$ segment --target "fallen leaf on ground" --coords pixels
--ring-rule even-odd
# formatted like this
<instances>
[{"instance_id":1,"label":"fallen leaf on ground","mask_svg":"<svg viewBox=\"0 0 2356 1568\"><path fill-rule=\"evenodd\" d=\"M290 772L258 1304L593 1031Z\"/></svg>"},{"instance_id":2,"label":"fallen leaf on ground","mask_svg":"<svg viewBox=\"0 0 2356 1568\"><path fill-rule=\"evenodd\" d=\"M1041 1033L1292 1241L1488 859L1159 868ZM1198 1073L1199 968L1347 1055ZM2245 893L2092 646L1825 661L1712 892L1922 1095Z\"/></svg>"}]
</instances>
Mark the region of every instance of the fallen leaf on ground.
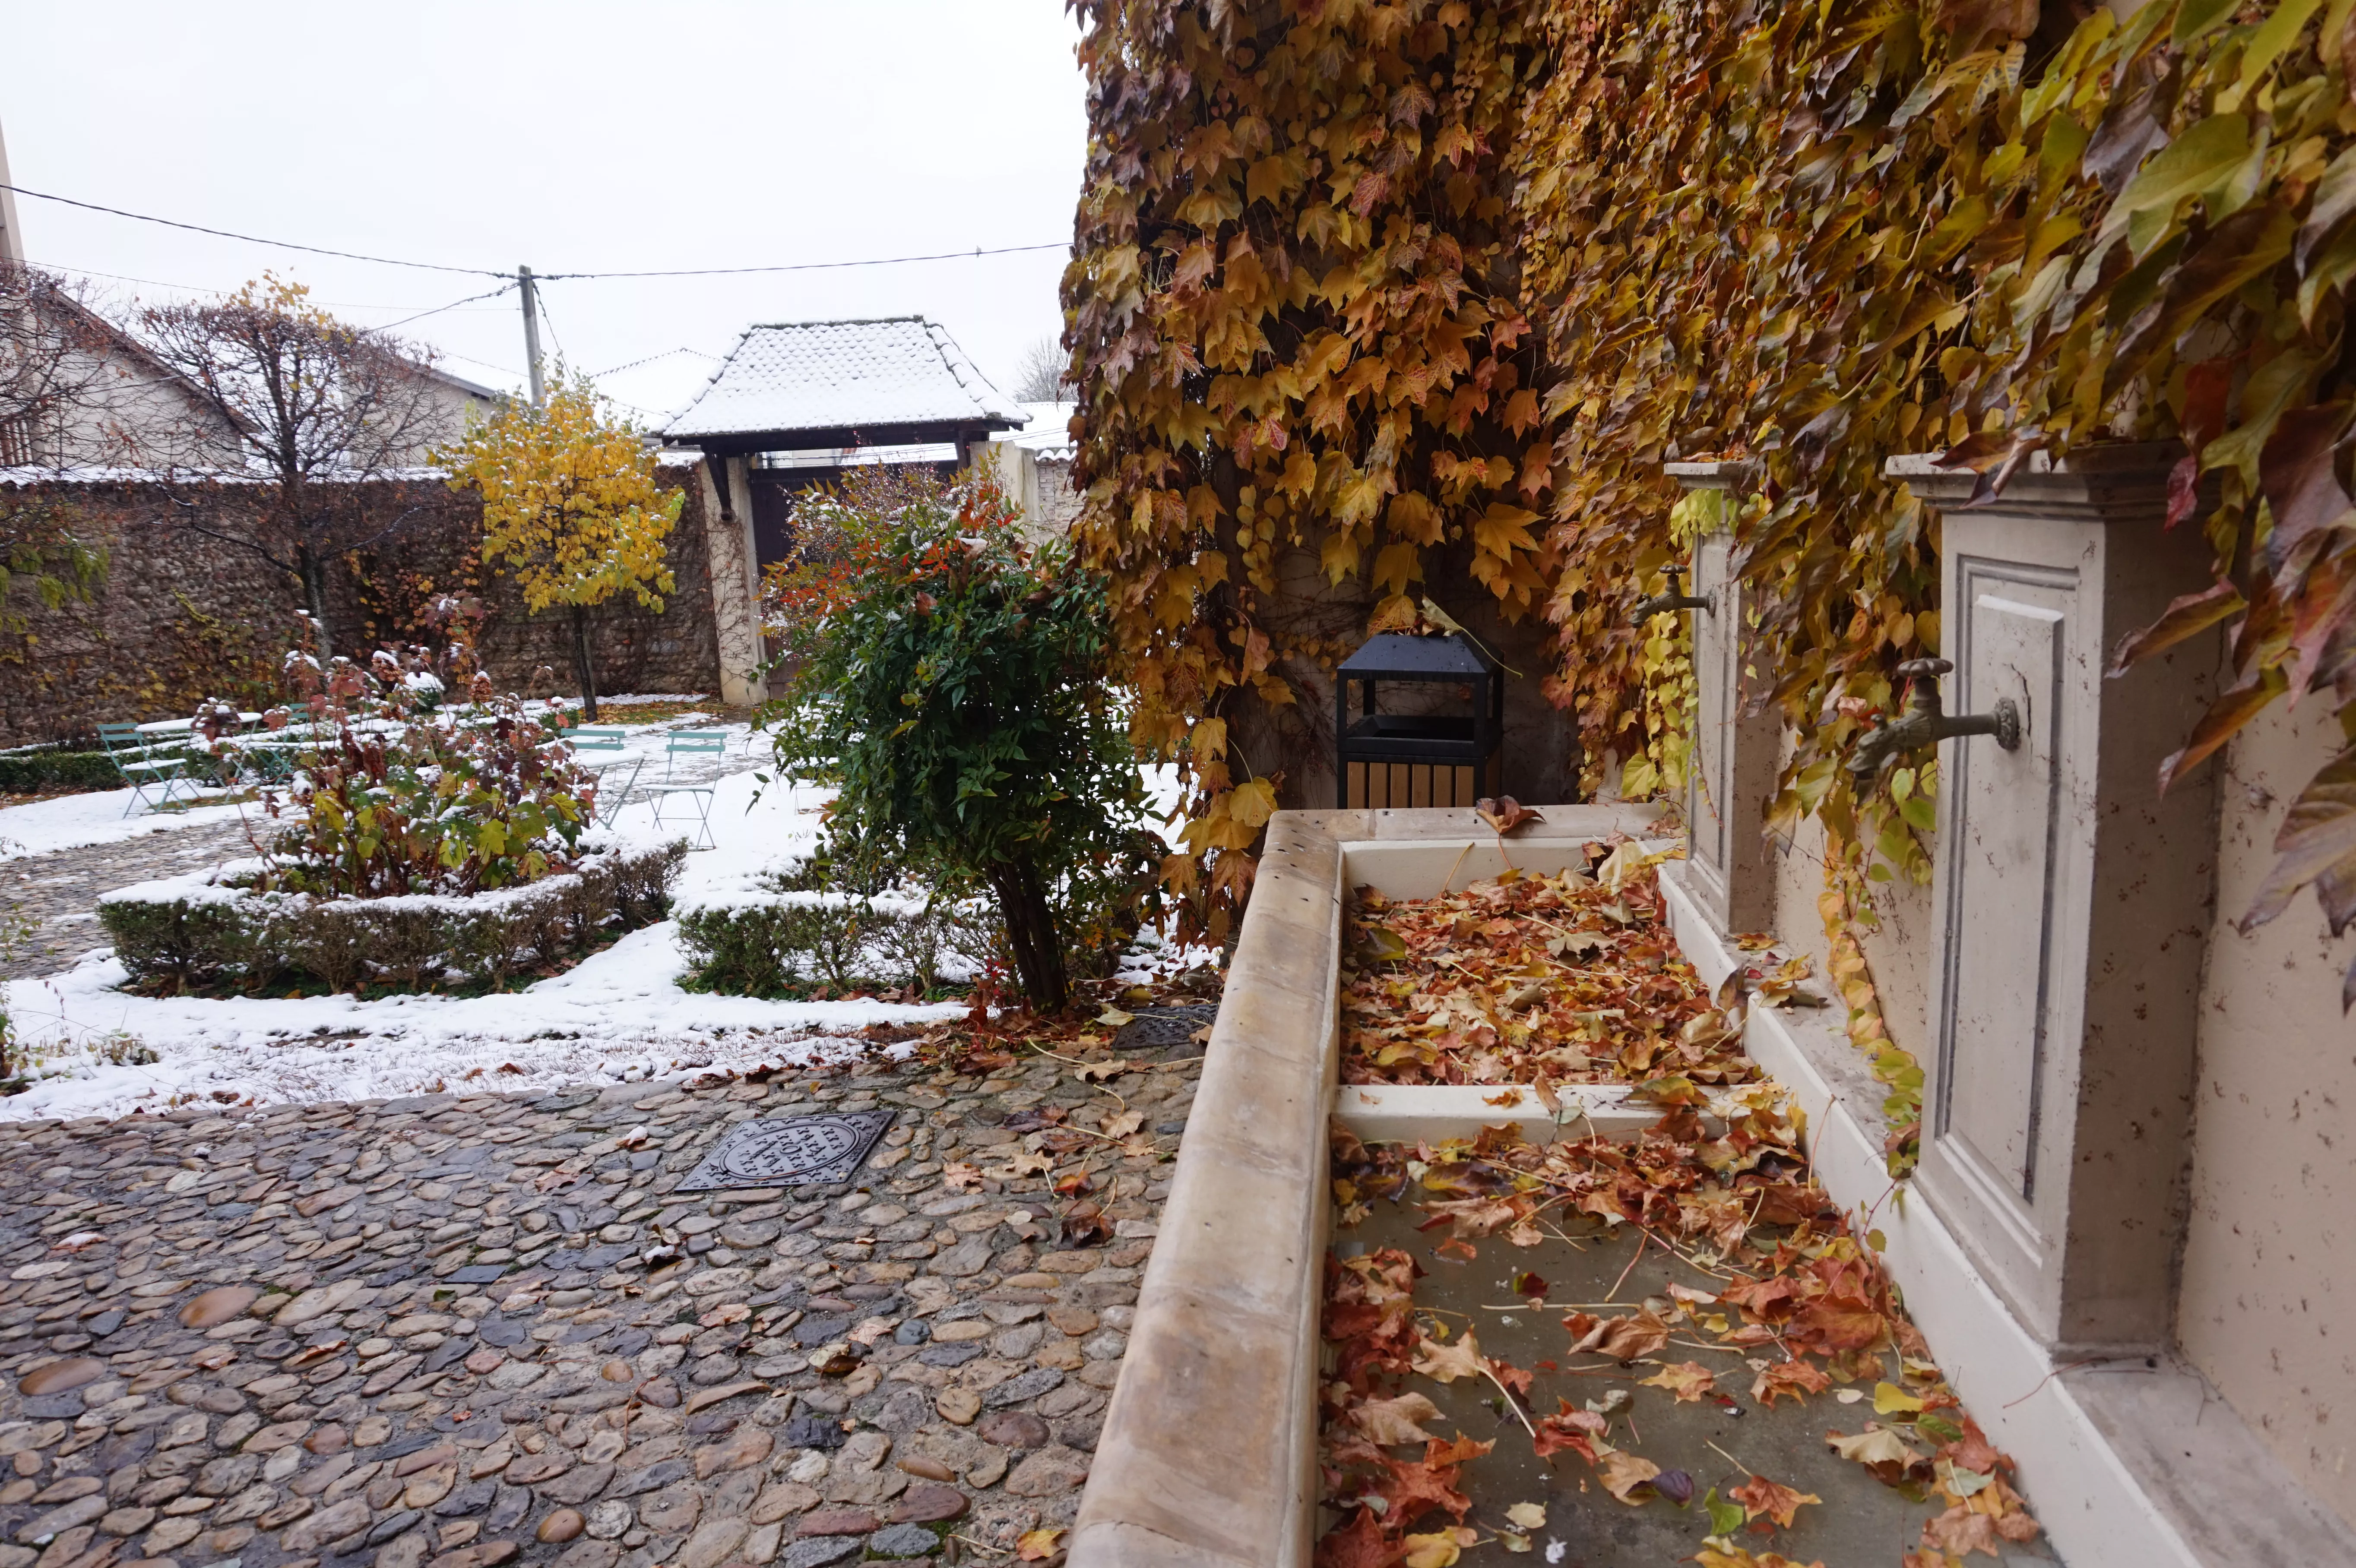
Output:
<instances>
[{"instance_id":1,"label":"fallen leaf on ground","mask_svg":"<svg viewBox=\"0 0 2356 1568\"><path fill-rule=\"evenodd\" d=\"M1821 1392L1831 1385L1829 1376L1821 1369L1804 1360L1794 1360L1772 1365L1759 1374L1752 1387L1752 1397L1764 1405L1772 1405L1779 1396L1788 1396L1803 1403L1804 1393Z\"/></svg>"},{"instance_id":2,"label":"fallen leaf on ground","mask_svg":"<svg viewBox=\"0 0 2356 1568\"><path fill-rule=\"evenodd\" d=\"M1506 1517L1509 1522L1523 1530L1527 1531L1544 1528L1547 1521L1547 1509L1543 1504L1532 1502L1520 1502L1510 1506L1506 1510Z\"/></svg>"},{"instance_id":3,"label":"fallen leaf on ground","mask_svg":"<svg viewBox=\"0 0 2356 1568\"><path fill-rule=\"evenodd\" d=\"M1754 1474L1746 1485L1730 1489L1729 1498L1742 1504L1750 1520L1769 1517L1780 1527L1790 1529L1797 1509L1805 1504L1821 1504L1823 1499L1814 1494L1802 1493L1794 1488Z\"/></svg>"},{"instance_id":4,"label":"fallen leaf on ground","mask_svg":"<svg viewBox=\"0 0 2356 1568\"><path fill-rule=\"evenodd\" d=\"M1085 1082L1106 1082L1132 1071L1132 1064L1126 1061L1114 1061L1082 1064L1076 1071L1074 1075Z\"/></svg>"},{"instance_id":5,"label":"fallen leaf on ground","mask_svg":"<svg viewBox=\"0 0 2356 1568\"><path fill-rule=\"evenodd\" d=\"M1040 1528L1024 1532L1016 1542L1017 1561L1029 1562L1044 1561L1055 1555L1066 1530L1059 1528Z\"/></svg>"},{"instance_id":6,"label":"fallen leaf on ground","mask_svg":"<svg viewBox=\"0 0 2356 1568\"><path fill-rule=\"evenodd\" d=\"M1420 1423L1437 1418L1440 1413L1431 1400L1421 1394L1411 1392L1389 1399L1366 1401L1351 1411L1352 1420L1371 1443L1380 1446L1437 1440L1435 1435L1422 1429Z\"/></svg>"},{"instance_id":7,"label":"fallen leaf on ground","mask_svg":"<svg viewBox=\"0 0 2356 1568\"><path fill-rule=\"evenodd\" d=\"M1755 1556L1745 1548L1738 1546L1724 1549L1706 1546L1691 1560L1708 1568L1826 1568L1821 1559L1804 1565L1775 1552L1764 1552Z\"/></svg>"},{"instance_id":8,"label":"fallen leaf on ground","mask_svg":"<svg viewBox=\"0 0 2356 1568\"><path fill-rule=\"evenodd\" d=\"M1925 1402L1907 1393L1902 1388L1884 1381L1877 1382L1874 1392L1874 1407L1878 1414L1909 1413L1921 1413L1925 1407Z\"/></svg>"},{"instance_id":9,"label":"fallen leaf on ground","mask_svg":"<svg viewBox=\"0 0 2356 1568\"><path fill-rule=\"evenodd\" d=\"M1631 1495L1640 1488L1649 1486L1661 1472L1659 1467L1651 1461L1622 1450L1614 1450L1603 1456L1599 1468L1601 1484L1617 1499L1633 1506L1641 1506L1642 1499Z\"/></svg>"},{"instance_id":10,"label":"fallen leaf on ground","mask_svg":"<svg viewBox=\"0 0 2356 1568\"><path fill-rule=\"evenodd\" d=\"M1697 1402L1715 1389L1714 1376L1708 1369L1696 1362L1689 1361L1663 1368L1655 1376L1639 1381L1643 1386L1656 1386L1670 1390L1678 1403Z\"/></svg>"},{"instance_id":11,"label":"fallen leaf on ground","mask_svg":"<svg viewBox=\"0 0 2356 1568\"><path fill-rule=\"evenodd\" d=\"M1419 1334L1411 1371L1446 1383L1461 1378L1482 1376L1482 1364L1474 1333L1469 1328L1453 1345L1444 1345Z\"/></svg>"},{"instance_id":12,"label":"fallen leaf on ground","mask_svg":"<svg viewBox=\"0 0 2356 1568\"><path fill-rule=\"evenodd\" d=\"M1141 1112L1132 1110L1120 1113L1105 1120L1099 1130L1108 1137L1124 1140L1142 1125L1143 1115Z\"/></svg>"},{"instance_id":13,"label":"fallen leaf on ground","mask_svg":"<svg viewBox=\"0 0 2356 1568\"><path fill-rule=\"evenodd\" d=\"M1668 1327L1648 1309L1630 1317L1600 1320L1583 1333L1571 1347L1572 1354L1595 1353L1625 1362L1654 1354L1667 1345Z\"/></svg>"},{"instance_id":14,"label":"fallen leaf on ground","mask_svg":"<svg viewBox=\"0 0 2356 1568\"><path fill-rule=\"evenodd\" d=\"M968 1162L951 1162L945 1167L943 1172L943 1183L955 1192L969 1192L980 1190L983 1178L979 1167Z\"/></svg>"},{"instance_id":15,"label":"fallen leaf on ground","mask_svg":"<svg viewBox=\"0 0 2356 1568\"><path fill-rule=\"evenodd\" d=\"M1116 1008L1108 1008L1093 1021L1111 1028L1118 1029L1134 1021L1134 1015Z\"/></svg>"},{"instance_id":16,"label":"fallen leaf on ground","mask_svg":"<svg viewBox=\"0 0 2356 1568\"><path fill-rule=\"evenodd\" d=\"M1458 1526L1430 1533L1407 1535L1401 1544L1407 1549L1403 1568L1451 1568L1459 1561L1463 1548L1478 1543L1478 1532L1467 1527Z\"/></svg>"}]
</instances>

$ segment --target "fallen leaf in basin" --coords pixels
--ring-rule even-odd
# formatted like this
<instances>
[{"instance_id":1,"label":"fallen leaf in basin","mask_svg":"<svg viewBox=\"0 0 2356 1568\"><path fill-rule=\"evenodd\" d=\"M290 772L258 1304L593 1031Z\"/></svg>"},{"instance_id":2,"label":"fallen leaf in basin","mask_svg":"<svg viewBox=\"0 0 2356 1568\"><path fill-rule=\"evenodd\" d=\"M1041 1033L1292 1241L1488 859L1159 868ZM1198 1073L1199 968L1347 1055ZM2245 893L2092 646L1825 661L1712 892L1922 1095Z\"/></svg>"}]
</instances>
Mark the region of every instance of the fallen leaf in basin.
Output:
<instances>
[{"instance_id":1,"label":"fallen leaf in basin","mask_svg":"<svg viewBox=\"0 0 2356 1568\"><path fill-rule=\"evenodd\" d=\"M1826 1442L1841 1456L1861 1464L1892 1485L1918 1467L1927 1468L1923 1456L1908 1445L1896 1432L1869 1423L1864 1432L1850 1437L1835 1431L1826 1434Z\"/></svg>"},{"instance_id":2,"label":"fallen leaf in basin","mask_svg":"<svg viewBox=\"0 0 2356 1568\"><path fill-rule=\"evenodd\" d=\"M1705 1546L1692 1560L1706 1568L1826 1568L1820 1559L1804 1565L1775 1552L1764 1552L1755 1556L1746 1549L1739 1546L1723 1549ZM1932 1563L1926 1568L1944 1568L1943 1564ZM1913 1568L1910 1558L1907 1568Z\"/></svg>"},{"instance_id":3,"label":"fallen leaf in basin","mask_svg":"<svg viewBox=\"0 0 2356 1568\"><path fill-rule=\"evenodd\" d=\"M1603 1456L1599 1468L1601 1484L1616 1499L1633 1506L1641 1506L1642 1499L1633 1495L1640 1488L1646 1488L1661 1474L1660 1467L1652 1461L1622 1450L1613 1450Z\"/></svg>"},{"instance_id":4,"label":"fallen leaf in basin","mask_svg":"<svg viewBox=\"0 0 2356 1568\"><path fill-rule=\"evenodd\" d=\"M1367 1401L1352 1409L1351 1419L1370 1443L1382 1446L1439 1440L1435 1435L1423 1429L1420 1423L1437 1418L1440 1413L1431 1400L1421 1394L1411 1392L1389 1399Z\"/></svg>"},{"instance_id":5,"label":"fallen leaf in basin","mask_svg":"<svg viewBox=\"0 0 2356 1568\"><path fill-rule=\"evenodd\" d=\"M1671 1391L1678 1403L1698 1402L1715 1388L1713 1373L1698 1363L1687 1361L1663 1368L1655 1377L1640 1380L1641 1385L1660 1387Z\"/></svg>"},{"instance_id":6,"label":"fallen leaf in basin","mask_svg":"<svg viewBox=\"0 0 2356 1568\"><path fill-rule=\"evenodd\" d=\"M1478 1542L1478 1532L1467 1527L1458 1526L1426 1534L1408 1534L1401 1543L1407 1550L1403 1568L1451 1568L1459 1561L1463 1548Z\"/></svg>"},{"instance_id":7,"label":"fallen leaf in basin","mask_svg":"<svg viewBox=\"0 0 2356 1568\"><path fill-rule=\"evenodd\" d=\"M1884 1381L1877 1382L1873 1395L1876 1413L1884 1415L1919 1413L1925 1409L1925 1402L1907 1393L1902 1388Z\"/></svg>"},{"instance_id":8,"label":"fallen leaf in basin","mask_svg":"<svg viewBox=\"0 0 2356 1568\"><path fill-rule=\"evenodd\" d=\"M1746 1485L1730 1489L1729 1498L1743 1505L1749 1519L1770 1518L1780 1527L1790 1529L1797 1509L1803 1505L1822 1502L1821 1497L1798 1490L1754 1474Z\"/></svg>"},{"instance_id":9,"label":"fallen leaf in basin","mask_svg":"<svg viewBox=\"0 0 2356 1568\"><path fill-rule=\"evenodd\" d=\"M1522 1530L1532 1531L1544 1528L1547 1521L1547 1511L1543 1504L1532 1502L1518 1502L1506 1509L1506 1517L1509 1522Z\"/></svg>"},{"instance_id":10,"label":"fallen leaf in basin","mask_svg":"<svg viewBox=\"0 0 2356 1568\"><path fill-rule=\"evenodd\" d=\"M1512 796L1483 797L1475 803L1474 810L1477 816L1494 832L1501 836L1512 833L1526 826L1545 821L1542 815L1534 809L1524 806Z\"/></svg>"},{"instance_id":11,"label":"fallen leaf in basin","mask_svg":"<svg viewBox=\"0 0 2356 1568\"><path fill-rule=\"evenodd\" d=\"M1625 1362L1651 1355L1666 1346L1669 1330L1658 1317L1648 1310L1629 1317L1599 1320L1571 1345L1571 1354L1597 1353Z\"/></svg>"},{"instance_id":12,"label":"fallen leaf in basin","mask_svg":"<svg viewBox=\"0 0 2356 1568\"><path fill-rule=\"evenodd\" d=\"M1469 1328L1453 1345L1444 1345L1419 1335L1411 1371L1445 1383L1462 1378L1482 1376L1482 1363L1474 1333Z\"/></svg>"},{"instance_id":13,"label":"fallen leaf in basin","mask_svg":"<svg viewBox=\"0 0 2356 1568\"><path fill-rule=\"evenodd\" d=\"M1923 1523L1922 1540L1924 1545L1959 1557L1976 1550L1994 1557L2001 1557L1995 1519L1986 1513L1974 1510L1968 1505L1957 1504L1943 1514Z\"/></svg>"}]
</instances>

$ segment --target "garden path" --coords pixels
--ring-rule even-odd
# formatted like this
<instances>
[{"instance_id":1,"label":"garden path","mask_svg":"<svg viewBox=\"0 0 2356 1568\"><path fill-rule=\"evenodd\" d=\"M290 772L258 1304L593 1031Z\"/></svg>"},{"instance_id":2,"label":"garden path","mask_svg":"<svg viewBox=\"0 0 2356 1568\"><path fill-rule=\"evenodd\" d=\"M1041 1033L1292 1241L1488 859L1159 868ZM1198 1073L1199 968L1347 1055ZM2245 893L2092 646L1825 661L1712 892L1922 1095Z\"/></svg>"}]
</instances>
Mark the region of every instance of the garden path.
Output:
<instances>
[{"instance_id":1,"label":"garden path","mask_svg":"<svg viewBox=\"0 0 2356 1568\"><path fill-rule=\"evenodd\" d=\"M1032 1054L986 1078L909 1061L750 1082L730 1075L537 1094L349 1102L0 1126L0 1568L486 1568L507 1562L577 1568L817 1567L865 1556L1004 1562L1025 1531L1067 1525L1076 1512L1199 1067L1196 1045L1137 1054L1108 1085L1081 1083L1066 1063ZM899 1121L851 1183L688 1195L672 1190L726 1126L755 1115L894 1108ZM1112 1235L1093 1247L1067 1246L1049 1181L1087 1174ZM1100 1125L1117 1100L1141 1113L1153 1147L1065 1130Z\"/></svg>"}]
</instances>

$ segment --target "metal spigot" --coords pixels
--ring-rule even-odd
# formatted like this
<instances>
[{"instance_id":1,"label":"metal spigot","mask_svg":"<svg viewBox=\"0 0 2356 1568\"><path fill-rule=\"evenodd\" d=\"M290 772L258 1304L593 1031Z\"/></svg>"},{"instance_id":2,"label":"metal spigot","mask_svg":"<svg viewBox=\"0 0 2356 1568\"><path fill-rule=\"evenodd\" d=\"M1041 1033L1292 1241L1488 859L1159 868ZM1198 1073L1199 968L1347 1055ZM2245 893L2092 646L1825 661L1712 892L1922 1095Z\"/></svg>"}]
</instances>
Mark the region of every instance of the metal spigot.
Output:
<instances>
[{"instance_id":1,"label":"metal spigot","mask_svg":"<svg viewBox=\"0 0 2356 1568\"><path fill-rule=\"evenodd\" d=\"M1904 714L1865 733L1856 742L1847 768L1861 785L1872 780L1890 757L1902 752L1933 744L1946 738L1985 734L1993 736L2002 750L2014 751L2021 743L2022 729L2019 707L2012 699L2000 699L1988 715L1947 716L1944 713L1937 678L1953 670L1951 662L1939 658L1907 660L1897 667L1897 674L1911 680Z\"/></svg>"},{"instance_id":2,"label":"metal spigot","mask_svg":"<svg viewBox=\"0 0 2356 1568\"><path fill-rule=\"evenodd\" d=\"M1685 594L1679 592L1679 581L1686 569L1674 564L1663 568L1668 581L1668 592L1643 599L1637 603L1633 613L1633 624L1641 627L1655 614L1687 609L1697 609L1714 613L1714 603L1708 597Z\"/></svg>"}]
</instances>

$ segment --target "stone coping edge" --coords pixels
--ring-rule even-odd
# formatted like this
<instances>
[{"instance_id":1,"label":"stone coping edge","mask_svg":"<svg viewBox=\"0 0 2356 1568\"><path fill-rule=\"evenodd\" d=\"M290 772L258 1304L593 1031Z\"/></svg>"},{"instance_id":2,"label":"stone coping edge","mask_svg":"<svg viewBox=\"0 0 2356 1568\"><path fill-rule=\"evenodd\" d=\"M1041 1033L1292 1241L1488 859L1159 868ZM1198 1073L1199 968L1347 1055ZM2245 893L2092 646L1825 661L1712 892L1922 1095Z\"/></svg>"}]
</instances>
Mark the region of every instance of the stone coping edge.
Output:
<instances>
[{"instance_id":1,"label":"stone coping edge","mask_svg":"<svg viewBox=\"0 0 2356 1568\"><path fill-rule=\"evenodd\" d=\"M1464 807L1369 811L1280 812L1272 818L1134 1319L1067 1552L1071 1568L1308 1568L1318 1507L1315 1396L1319 1354L1318 1320L1328 1219L1326 1149L1337 1066L1341 921L1350 876L1379 863L1395 896L1496 874L1504 864L1494 837ZM1506 841L1515 864L1556 869L1600 837L1640 833L1659 816L1657 806L1544 806L1545 830Z\"/></svg>"},{"instance_id":2,"label":"stone coping edge","mask_svg":"<svg viewBox=\"0 0 2356 1568\"><path fill-rule=\"evenodd\" d=\"M1763 1008L1749 1015L1744 1043L1753 1058L1793 1092L1806 1117L1804 1139L1817 1179L1840 1207L1884 1232L1883 1261L1944 1371L1994 1444L2019 1462L2015 1479L2069 1568L2279 1568L2289 1563L2356 1563L2356 1534L2307 1493L2193 1369L2170 1358L2147 1367L2143 1359L2057 1369L2045 1348L2021 1327L1920 1192L1900 1191L1886 1171L1876 1113L1852 1099L1879 1087L1853 1069L1859 1054L1831 1019ZM1684 955L1714 987L1741 956L1710 924L1675 865L1664 865L1661 880L1672 925Z\"/></svg>"}]
</instances>

